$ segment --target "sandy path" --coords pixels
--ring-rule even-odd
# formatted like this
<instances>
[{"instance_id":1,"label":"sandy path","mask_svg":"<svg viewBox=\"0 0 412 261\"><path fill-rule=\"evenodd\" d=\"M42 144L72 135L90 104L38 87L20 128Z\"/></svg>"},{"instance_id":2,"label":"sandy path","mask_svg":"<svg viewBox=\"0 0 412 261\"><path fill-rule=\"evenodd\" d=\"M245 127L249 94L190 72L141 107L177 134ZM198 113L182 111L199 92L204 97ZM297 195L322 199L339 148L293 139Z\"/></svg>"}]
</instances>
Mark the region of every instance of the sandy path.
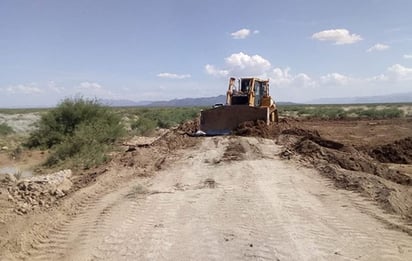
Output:
<instances>
[{"instance_id":1,"label":"sandy path","mask_svg":"<svg viewBox=\"0 0 412 261\"><path fill-rule=\"evenodd\" d=\"M412 238L404 233L390 229L372 215L384 215L377 207L350 192L336 189L324 178L312 170L299 167L292 162L282 161L276 156L280 149L273 141L264 139L215 137L203 139L200 147L188 150L170 167L161 171L152 179L144 183L132 182L122 188L84 206L83 212L52 232L47 240L34 246L28 259L33 260L412 260Z\"/></svg>"}]
</instances>

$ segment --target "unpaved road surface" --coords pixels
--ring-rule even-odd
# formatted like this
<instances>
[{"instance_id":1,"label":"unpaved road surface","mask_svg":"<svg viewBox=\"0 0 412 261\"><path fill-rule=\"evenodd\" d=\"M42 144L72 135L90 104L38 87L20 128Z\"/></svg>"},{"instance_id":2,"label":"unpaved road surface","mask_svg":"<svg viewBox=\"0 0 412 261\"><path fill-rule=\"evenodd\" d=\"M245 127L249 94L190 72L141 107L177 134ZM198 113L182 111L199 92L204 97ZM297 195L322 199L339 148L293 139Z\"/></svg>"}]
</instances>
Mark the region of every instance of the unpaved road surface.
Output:
<instances>
[{"instance_id":1,"label":"unpaved road surface","mask_svg":"<svg viewBox=\"0 0 412 261\"><path fill-rule=\"evenodd\" d=\"M370 202L349 191L336 189L329 181L314 170L302 167L292 161L281 160L277 155L281 148L271 140L256 138L226 137L203 138L199 146L183 151L173 164L167 166L150 179L136 179L121 188L85 205L83 211L57 228L28 252L27 260L412 260L412 237L401 231L390 229L386 221L391 218Z\"/></svg>"}]
</instances>

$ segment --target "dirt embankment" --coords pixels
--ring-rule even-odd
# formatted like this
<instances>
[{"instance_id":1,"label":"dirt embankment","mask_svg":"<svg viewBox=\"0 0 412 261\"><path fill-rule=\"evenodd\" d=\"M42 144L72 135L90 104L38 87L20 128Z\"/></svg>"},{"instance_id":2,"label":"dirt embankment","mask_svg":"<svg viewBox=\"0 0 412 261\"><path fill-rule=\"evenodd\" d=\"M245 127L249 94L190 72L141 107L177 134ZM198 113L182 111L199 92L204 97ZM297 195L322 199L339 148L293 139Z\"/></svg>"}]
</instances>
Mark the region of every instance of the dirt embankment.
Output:
<instances>
[{"instance_id":1,"label":"dirt embankment","mask_svg":"<svg viewBox=\"0 0 412 261\"><path fill-rule=\"evenodd\" d=\"M60 226L64 216L73 217L81 214L84 207L90 204L109 191L137 177L145 177L150 176L156 171L162 168L173 156L175 151L179 149L193 146L198 140L180 134L176 130L168 132L148 146L140 147L122 146L123 150L112 155L112 161L105 165L97 168L81 171L62 171L48 175L35 176L29 179L18 180L12 175L4 175L0 181L0 252L15 253L24 252L34 242L40 240L56 227Z\"/></svg>"},{"instance_id":2,"label":"dirt embankment","mask_svg":"<svg viewBox=\"0 0 412 261\"><path fill-rule=\"evenodd\" d=\"M401 139L391 143L379 146L373 148L369 151L369 155L374 158L380 162L385 163L410 164L412 164L412 136L407 138Z\"/></svg>"},{"instance_id":3,"label":"dirt embankment","mask_svg":"<svg viewBox=\"0 0 412 261\"><path fill-rule=\"evenodd\" d=\"M264 121L258 120L260 121L254 122L249 121L241 124L239 126L234 132L234 134L241 136L253 136L265 138L274 138L278 136L280 131L280 127L279 126L274 124L268 126Z\"/></svg>"},{"instance_id":4,"label":"dirt embankment","mask_svg":"<svg viewBox=\"0 0 412 261\"><path fill-rule=\"evenodd\" d=\"M291 119L284 119L276 126L266 126L260 123L247 123L240 126L236 134L276 138L279 143L285 146L285 150L280 155L287 159L295 158L306 164L313 165L323 175L333 180L337 187L359 192L363 195L373 199L377 202L386 210L392 213L396 213L408 220L412 221L412 173L406 168L398 168L383 163L402 164L412 164L412 137L401 138L388 137L381 140L393 140L386 144L373 143L369 145L365 144L358 146L353 144L359 144L361 137L350 137L350 132L345 136L345 123L352 128L355 121L323 122L325 127L330 124L339 126L334 130L340 139L333 140L333 131L329 129L328 138L323 137L320 133L324 132L320 123L318 128L308 127L310 120L303 122ZM361 122L358 124L366 124L372 128L381 123L381 122ZM385 128L379 128L380 132L375 135L383 135ZM394 127L388 124L387 131Z\"/></svg>"}]
</instances>

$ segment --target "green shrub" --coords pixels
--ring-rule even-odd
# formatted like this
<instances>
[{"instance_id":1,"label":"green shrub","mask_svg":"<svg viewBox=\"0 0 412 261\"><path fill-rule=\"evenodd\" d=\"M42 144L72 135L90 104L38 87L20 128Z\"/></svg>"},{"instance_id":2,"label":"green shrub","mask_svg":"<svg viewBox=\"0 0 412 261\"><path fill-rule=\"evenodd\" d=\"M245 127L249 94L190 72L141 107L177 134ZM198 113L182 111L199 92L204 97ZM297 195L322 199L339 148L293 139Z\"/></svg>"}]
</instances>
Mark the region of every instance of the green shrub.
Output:
<instances>
[{"instance_id":1,"label":"green shrub","mask_svg":"<svg viewBox=\"0 0 412 261\"><path fill-rule=\"evenodd\" d=\"M398 118L404 116L404 112L395 105L386 105L389 107L385 108L379 109L376 104L372 105L358 105L363 107L357 107L345 110L345 105L292 105L280 106L280 111L281 115L287 116L291 115L299 117L311 117L331 119L337 119L354 117L369 118L377 119L390 118ZM346 105L349 106L355 106L353 105ZM363 108L365 106L368 108Z\"/></svg>"},{"instance_id":2,"label":"green shrub","mask_svg":"<svg viewBox=\"0 0 412 261\"><path fill-rule=\"evenodd\" d=\"M4 136L14 133L14 131L10 126L5 123L1 123L0 126L0 136Z\"/></svg>"},{"instance_id":3,"label":"green shrub","mask_svg":"<svg viewBox=\"0 0 412 261\"><path fill-rule=\"evenodd\" d=\"M381 110L373 109L367 109L359 112L358 115L360 117L377 118L375 119L388 118L398 118L403 116L403 111L399 109L395 108L387 108L383 109L379 109Z\"/></svg>"},{"instance_id":4,"label":"green shrub","mask_svg":"<svg viewBox=\"0 0 412 261\"><path fill-rule=\"evenodd\" d=\"M66 99L59 104L56 108L49 111L42 116L38 124L38 129L31 134L26 144L29 148L38 147L45 149L51 149L51 154L46 164L50 166L69 161L71 165L79 167L89 167L97 165L106 160L106 154L115 140L123 135L124 129L120 122L120 117L112 112L109 108L104 107L95 101L81 98L75 98L73 99Z\"/></svg>"},{"instance_id":5,"label":"green shrub","mask_svg":"<svg viewBox=\"0 0 412 261\"><path fill-rule=\"evenodd\" d=\"M312 109L307 113L311 116L320 118L333 119L341 118L345 115L345 111L342 108L338 107L316 107Z\"/></svg>"},{"instance_id":6,"label":"green shrub","mask_svg":"<svg viewBox=\"0 0 412 261\"><path fill-rule=\"evenodd\" d=\"M200 108L192 107L184 107L180 108L145 108L139 109L135 111L135 115L137 115L139 119L131 124L131 128L138 131L138 133L145 135L153 131L156 127L163 128L170 128L182 123L193 118L197 117L200 111Z\"/></svg>"},{"instance_id":7,"label":"green shrub","mask_svg":"<svg viewBox=\"0 0 412 261\"><path fill-rule=\"evenodd\" d=\"M139 119L131 124L131 128L136 131L137 134L140 135L150 135L155 129L158 123L153 120L148 118L139 118Z\"/></svg>"}]
</instances>

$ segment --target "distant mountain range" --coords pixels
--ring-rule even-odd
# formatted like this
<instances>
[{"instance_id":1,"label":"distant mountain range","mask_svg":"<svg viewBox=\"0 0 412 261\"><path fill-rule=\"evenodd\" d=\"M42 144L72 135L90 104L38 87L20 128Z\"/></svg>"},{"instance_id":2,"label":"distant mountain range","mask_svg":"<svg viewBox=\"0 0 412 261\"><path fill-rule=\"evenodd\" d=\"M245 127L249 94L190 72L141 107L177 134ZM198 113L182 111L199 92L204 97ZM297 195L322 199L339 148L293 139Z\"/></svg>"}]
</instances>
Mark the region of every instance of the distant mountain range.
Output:
<instances>
[{"instance_id":1,"label":"distant mountain range","mask_svg":"<svg viewBox=\"0 0 412 261\"><path fill-rule=\"evenodd\" d=\"M100 102L106 105L114 107L133 107L137 106L152 107L182 107L205 106L212 106L219 103L224 104L226 99L225 94L213 97L191 98L175 99L167 101L143 101L137 102L129 100L100 100ZM322 98L311 100L301 104L353 104L376 103L412 103L412 92L408 93L403 93L386 95L376 96L353 97L335 98ZM299 104L297 103L280 101L276 103L279 105L288 105Z\"/></svg>"},{"instance_id":2,"label":"distant mountain range","mask_svg":"<svg viewBox=\"0 0 412 261\"><path fill-rule=\"evenodd\" d=\"M323 98L315 99L305 103L312 104L354 104L377 103L412 103L412 91L407 93L401 93L385 95L375 96L354 97L334 98Z\"/></svg>"},{"instance_id":3,"label":"distant mountain range","mask_svg":"<svg viewBox=\"0 0 412 261\"><path fill-rule=\"evenodd\" d=\"M114 107L131 107L135 106L156 107L182 107L205 106L211 106L218 103L224 103L226 99L226 95L218 95L220 96L213 97L191 98L175 99L167 101L145 101L137 102L129 100L100 100L100 102L106 105Z\"/></svg>"},{"instance_id":4,"label":"distant mountain range","mask_svg":"<svg viewBox=\"0 0 412 261\"><path fill-rule=\"evenodd\" d=\"M226 96L224 95L218 95L220 96L213 97L195 98L191 98L175 99L168 101L158 101L153 102L148 106L159 107L183 107L204 106L211 106L215 104L224 104L226 100Z\"/></svg>"},{"instance_id":5,"label":"distant mountain range","mask_svg":"<svg viewBox=\"0 0 412 261\"><path fill-rule=\"evenodd\" d=\"M152 102L150 101L143 101L137 102L130 100L120 99L122 100L106 99L99 99L98 101L102 104L113 107L127 107L142 106L146 106Z\"/></svg>"}]
</instances>

